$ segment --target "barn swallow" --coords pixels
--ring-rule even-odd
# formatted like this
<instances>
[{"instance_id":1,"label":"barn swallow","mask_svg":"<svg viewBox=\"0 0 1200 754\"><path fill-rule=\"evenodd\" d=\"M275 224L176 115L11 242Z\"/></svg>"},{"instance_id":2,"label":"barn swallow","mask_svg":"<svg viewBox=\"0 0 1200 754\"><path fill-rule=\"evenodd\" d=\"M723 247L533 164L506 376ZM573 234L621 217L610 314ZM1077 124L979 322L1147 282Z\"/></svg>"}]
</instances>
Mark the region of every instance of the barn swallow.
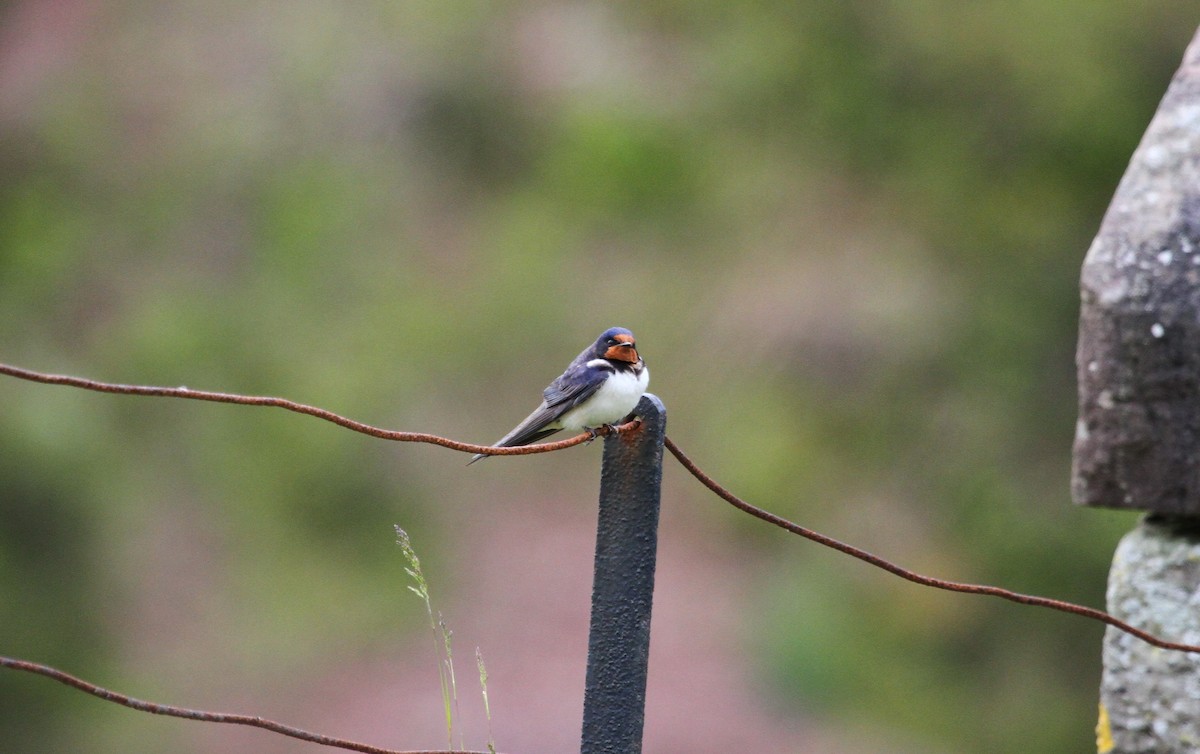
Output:
<instances>
[{"instance_id":1,"label":"barn swallow","mask_svg":"<svg viewBox=\"0 0 1200 754\"><path fill-rule=\"evenodd\" d=\"M613 327L602 333L596 341L575 358L563 373L544 389L542 402L531 414L491 447L513 447L531 444L560 430L592 429L619 421L632 411L648 386L649 372L637 351L634 335L627 328ZM482 453L474 456L467 465L489 455Z\"/></svg>"}]
</instances>

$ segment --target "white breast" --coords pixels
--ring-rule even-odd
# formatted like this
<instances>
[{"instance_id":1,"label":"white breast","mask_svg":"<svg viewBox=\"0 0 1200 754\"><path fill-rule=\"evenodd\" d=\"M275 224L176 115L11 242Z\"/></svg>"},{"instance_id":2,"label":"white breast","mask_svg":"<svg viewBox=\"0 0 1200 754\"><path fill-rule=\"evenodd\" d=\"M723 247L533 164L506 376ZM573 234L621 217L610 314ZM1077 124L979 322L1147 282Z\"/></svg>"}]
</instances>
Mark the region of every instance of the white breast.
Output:
<instances>
[{"instance_id":1,"label":"white breast","mask_svg":"<svg viewBox=\"0 0 1200 754\"><path fill-rule=\"evenodd\" d=\"M649 378L649 370L644 367L638 375L628 372L619 371L610 376L592 396L581 405L565 413L558 422L565 430L572 431L615 423L631 412L647 389Z\"/></svg>"}]
</instances>

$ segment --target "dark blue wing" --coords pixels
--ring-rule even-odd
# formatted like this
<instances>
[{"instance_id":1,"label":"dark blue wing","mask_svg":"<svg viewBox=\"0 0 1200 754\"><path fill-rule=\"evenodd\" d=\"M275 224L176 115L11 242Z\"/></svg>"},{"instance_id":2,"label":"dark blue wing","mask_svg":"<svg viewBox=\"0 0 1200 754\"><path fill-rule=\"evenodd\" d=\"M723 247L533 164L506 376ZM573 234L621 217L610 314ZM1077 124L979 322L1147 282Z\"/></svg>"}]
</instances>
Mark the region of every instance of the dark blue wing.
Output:
<instances>
[{"instance_id":1,"label":"dark blue wing","mask_svg":"<svg viewBox=\"0 0 1200 754\"><path fill-rule=\"evenodd\" d=\"M555 418L581 403L596 392L613 370L600 367L590 367L583 363L573 363L567 370L550 384L543 392L544 401L547 407L560 409Z\"/></svg>"},{"instance_id":2,"label":"dark blue wing","mask_svg":"<svg viewBox=\"0 0 1200 754\"><path fill-rule=\"evenodd\" d=\"M544 391L542 404L505 436L496 442L492 447L513 447L530 444L557 432L558 428L547 427L573 408L595 393L604 382L611 370L589 366L580 358L571 364L566 371L552 382ZM471 463L486 456L479 454L472 458Z\"/></svg>"}]
</instances>

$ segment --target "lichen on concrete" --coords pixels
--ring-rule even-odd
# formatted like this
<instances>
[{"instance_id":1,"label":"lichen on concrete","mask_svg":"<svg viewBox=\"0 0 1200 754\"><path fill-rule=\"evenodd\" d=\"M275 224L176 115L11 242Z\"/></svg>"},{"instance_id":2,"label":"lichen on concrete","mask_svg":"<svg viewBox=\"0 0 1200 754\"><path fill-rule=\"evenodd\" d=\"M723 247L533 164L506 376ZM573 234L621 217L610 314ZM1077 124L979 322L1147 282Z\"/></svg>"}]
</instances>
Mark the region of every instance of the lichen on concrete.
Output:
<instances>
[{"instance_id":1,"label":"lichen on concrete","mask_svg":"<svg viewBox=\"0 0 1200 754\"><path fill-rule=\"evenodd\" d=\"M1106 630L1103 649L1104 670L1101 685L1101 707L1106 713L1113 754L1193 754L1200 750L1200 655L1157 648L1112 627ZM1120 541L1112 564L1107 593L1108 611L1118 618L1171 641L1200 645L1200 522L1193 519L1173 519L1150 516Z\"/></svg>"}]
</instances>

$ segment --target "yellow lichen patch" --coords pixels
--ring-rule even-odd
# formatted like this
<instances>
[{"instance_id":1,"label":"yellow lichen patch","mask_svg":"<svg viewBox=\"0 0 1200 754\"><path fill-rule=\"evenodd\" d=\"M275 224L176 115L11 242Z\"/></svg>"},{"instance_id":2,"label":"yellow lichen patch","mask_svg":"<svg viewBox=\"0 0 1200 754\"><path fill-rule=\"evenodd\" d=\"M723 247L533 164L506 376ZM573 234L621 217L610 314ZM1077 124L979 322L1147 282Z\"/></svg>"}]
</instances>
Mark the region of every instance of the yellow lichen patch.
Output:
<instances>
[{"instance_id":1,"label":"yellow lichen patch","mask_svg":"<svg viewBox=\"0 0 1200 754\"><path fill-rule=\"evenodd\" d=\"M1100 703L1098 721L1096 727L1097 749L1097 754L1108 754L1114 750L1115 746L1112 737L1110 720L1106 708L1103 703Z\"/></svg>"}]
</instances>

